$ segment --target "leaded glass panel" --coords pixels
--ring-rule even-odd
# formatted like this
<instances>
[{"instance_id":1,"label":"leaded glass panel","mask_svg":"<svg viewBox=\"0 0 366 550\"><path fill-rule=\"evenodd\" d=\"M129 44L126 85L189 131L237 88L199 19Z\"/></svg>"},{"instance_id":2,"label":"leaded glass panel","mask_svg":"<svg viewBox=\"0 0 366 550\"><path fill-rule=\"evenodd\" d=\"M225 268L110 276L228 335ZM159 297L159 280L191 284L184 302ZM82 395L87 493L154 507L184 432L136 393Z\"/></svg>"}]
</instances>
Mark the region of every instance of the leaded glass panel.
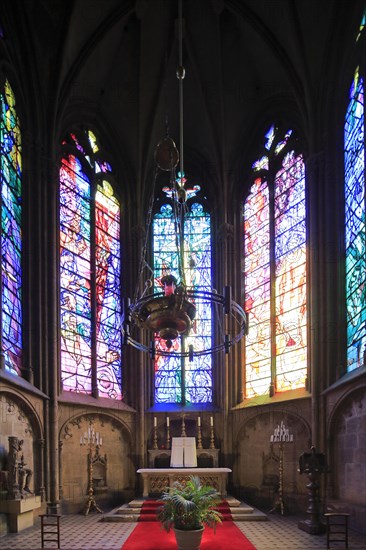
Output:
<instances>
[{"instance_id":1,"label":"leaded glass panel","mask_svg":"<svg viewBox=\"0 0 366 550\"><path fill-rule=\"evenodd\" d=\"M72 133L71 140L75 146L76 153L63 157L60 172L60 288L61 310L61 376L63 389L80 393L90 393L96 389L100 397L121 399L121 330L120 323L121 315L120 262L120 207L112 186L104 177L100 179L103 171L99 168L105 162L94 159L93 154L99 151L95 135L88 131L84 136L77 137ZM92 170L86 170L79 156L80 152ZM96 379L96 388L93 387L93 372Z\"/></svg>"},{"instance_id":2,"label":"leaded glass panel","mask_svg":"<svg viewBox=\"0 0 366 550\"><path fill-rule=\"evenodd\" d=\"M2 343L5 360L5 368L15 374L20 375L22 367L22 277L21 261L22 247L21 224L22 213L21 202L21 178L22 174L21 157L21 137L19 121L15 107L15 97L9 82L5 81L4 88L1 92L0 148L1 206L1 246L2 266L1 270L2 282Z\"/></svg>"},{"instance_id":3,"label":"leaded glass panel","mask_svg":"<svg viewBox=\"0 0 366 550\"><path fill-rule=\"evenodd\" d=\"M177 224L181 223L184 236L184 274L187 287L202 290L211 290L211 225L209 213L205 212L200 203L195 202L183 213L181 221L176 215L171 204L164 204L153 220L153 240L154 274L155 288L161 287L160 280L163 275L172 274L180 281L178 252L179 248ZM155 403L203 403L212 401L212 361L210 355L200 356L194 356L193 361L189 362L188 358L162 357L157 355L155 362ZM200 300L195 300L196 316L189 336L175 339L171 351L187 350L189 345L193 345L194 350L206 349L211 347L212 332L212 305ZM155 345L157 350L162 349L166 350L165 341L155 338Z\"/></svg>"},{"instance_id":4,"label":"leaded glass panel","mask_svg":"<svg viewBox=\"0 0 366 550\"><path fill-rule=\"evenodd\" d=\"M259 161L263 178L256 178L244 205L244 263L245 309L249 315L249 333L246 338L245 365L245 397L249 398L268 392L271 386L278 392L305 386L307 371L307 342L306 273L306 229L305 176L303 159L290 148L291 133L290 129L280 141L277 130L273 125L266 135L268 154L253 164L253 172L257 171ZM275 171L280 162L281 169Z\"/></svg>"},{"instance_id":5,"label":"leaded glass panel","mask_svg":"<svg viewBox=\"0 0 366 550\"><path fill-rule=\"evenodd\" d=\"M366 347L366 241L365 218L365 159L364 136L364 89L363 80L359 75L359 71L357 68L350 92L350 99L346 115L344 132L345 150L344 154L345 164L345 235L346 257L346 290L347 312L347 368L349 372L364 364L364 358Z\"/></svg>"}]
</instances>

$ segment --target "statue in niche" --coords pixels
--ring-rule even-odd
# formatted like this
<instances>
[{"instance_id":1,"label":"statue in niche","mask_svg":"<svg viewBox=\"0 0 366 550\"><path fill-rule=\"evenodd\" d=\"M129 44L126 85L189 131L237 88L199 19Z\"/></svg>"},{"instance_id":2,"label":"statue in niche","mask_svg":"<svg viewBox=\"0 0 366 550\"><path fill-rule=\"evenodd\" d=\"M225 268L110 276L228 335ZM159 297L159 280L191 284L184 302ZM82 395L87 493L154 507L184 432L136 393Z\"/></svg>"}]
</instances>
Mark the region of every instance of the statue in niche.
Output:
<instances>
[{"instance_id":1,"label":"statue in niche","mask_svg":"<svg viewBox=\"0 0 366 550\"><path fill-rule=\"evenodd\" d=\"M30 489L30 484L32 477L33 473L31 469L25 467L26 465L24 460L24 456L22 453L20 460L18 464L18 479L19 489L22 495L25 493L31 494L32 492Z\"/></svg>"},{"instance_id":2,"label":"statue in niche","mask_svg":"<svg viewBox=\"0 0 366 550\"><path fill-rule=\"evenodd\" d=\"M32 470L26 467L23 452L18 460L18 455L22 450L24 441L14 436L8 436L9 446L9 450L7 462L7 478L8 500L19 500L25 498L27 494L31 494L30 486L29 485L32 478Z\"/></svg>"}]
</instances>

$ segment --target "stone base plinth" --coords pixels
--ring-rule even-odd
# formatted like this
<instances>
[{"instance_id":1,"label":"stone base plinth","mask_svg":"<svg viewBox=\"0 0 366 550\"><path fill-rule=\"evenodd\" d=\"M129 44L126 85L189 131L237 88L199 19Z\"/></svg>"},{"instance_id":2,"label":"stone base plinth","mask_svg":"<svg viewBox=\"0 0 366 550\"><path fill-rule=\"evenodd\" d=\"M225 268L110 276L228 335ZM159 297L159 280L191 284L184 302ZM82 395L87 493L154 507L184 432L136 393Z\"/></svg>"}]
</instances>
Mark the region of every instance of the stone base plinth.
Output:
<instances>
[{"instance_id":1,"label":"stone base plinth","mask_svg":"<svg viewBox=\"0 0 366 550\"><path fill-rule=\"evenodd\" d=\"M33 495L21 500L0 500L0 513L4 513L8 515L8 524L10 532L18 532L34 525L34 509L41 507L41 497Z\"/></svg>"},{"instance_id":2,"label":"stone base plinth","mask_svg":"<svg viewBox=\"0 0 366 550\"><path fill-rule=\"evenodd\" d=\"M310 520L303 520L305 521L300 521L298 524L298 528L305 531L310 534L321 534L325 533L326 529L326 526L320 522L318 523L311 522Z\"/></svg>"}]
</instances>

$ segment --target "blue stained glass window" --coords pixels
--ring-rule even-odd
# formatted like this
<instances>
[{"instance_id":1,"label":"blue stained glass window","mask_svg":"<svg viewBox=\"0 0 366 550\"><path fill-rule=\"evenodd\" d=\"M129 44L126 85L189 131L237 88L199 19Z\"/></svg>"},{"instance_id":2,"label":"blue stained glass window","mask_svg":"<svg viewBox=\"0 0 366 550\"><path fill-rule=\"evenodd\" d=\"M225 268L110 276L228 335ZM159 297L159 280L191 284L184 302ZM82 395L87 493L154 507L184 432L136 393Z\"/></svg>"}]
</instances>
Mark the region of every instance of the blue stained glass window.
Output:
<instances>
[{"instance_id":1,"label":"blue stained glass window","mask_svg":"<svg viewBox=\"0 0 366 550\"><path fill-rule=\"evenodd\" d=\"M212 402L212 362L211 355L195 356L190 363L189 358L165 357L157 355L155 362L155 403L205 403ZM192 202L182 215L182 220L184 239L184 261L185 281L188 289L205 290L212 291L211 274L211 223L210 216L199 202ZM159 212L155 214L153 221L153 244L155 288L160 288L160 278L166 274L172 274L180 281L177 232L176 227L177 217L173 212L172 204L167 203L162 206ZM197 299L195 303L196 309L196 316L191 330L188 336L174 340L171 351L187 350L191 344L195 351L210 348L212 344L212 310L211 305ZM155 338L156 348L166 350L165 341Z\"/></svg>"},{"instance_id":2,"label":"blue stained glass window","mask_svg":"<svg viewBox=\"0 0 366 550\"><path fill-rule=\"evenodd\" d=\"M345 119L344 137L345 183L345 236L346 258L346 290L347 312L347 368L349 372L364 364L364 359L366 348L366 241L365 218L365 177L364 116L364 84L357 68L350 91L350 99Z\"/></svg>"},{"instance_id":3,"label":"blue stained glass window","mask_svg":"<svg viewBox=\"0 0 366 550\"><path fill-rule=\"evenodd\" d=\"M95 136L90 132L86 132L86 136L82 136L78 139L71 134L71 141L75 146L75 154L66 154L62 160L60 172L60 269L61 329L61 375L63 390L85 393L95 393L95 388L100 397L121 399L121 337L120 322L121 312L120 269L120 206L111 184L105 176L109 170L101 172L100 165L110 166L102 161L95 160L92 155L99 150ZM93 170L86 170L85 159Z\"/></svg>"},{"instance_id":4,"label":"blue stained glass window","mask_svg":"<svg viewBox=\"0 0 366 550\"><path fill-rule=\"evenodd\" d=\"M254 181L244 205L244 267L245 309L249 315L249 333L246 338L245 361L245 398L253 397L273 391L284 391L305 386L307 371L307 352L306 261L306 224L304 163L301 155L296 155L291 147L291 130L281 135L273 125L266 135L265 154L253 164Z\"/></svg>"},{"instance_id":5,"label":"blue stained glass window","mask_svg":"<svg viewBox=\"0 0 366 550\"><path fill-rule=\"evenodd\" d=\"M22 174L21 157L21 135L19 123L15 107L15 96L8 81L6 81L0 94L1 108L0 133L0 140L1 214L1 253L2 257L1 270L2 286L1 290L2 310L2 348L5 358L5 368L15 374L20 375L22 367L22 281L21 258L22 248L21 225L22 212L21 203L21 178Z\"/></svg>"}]
</instances>

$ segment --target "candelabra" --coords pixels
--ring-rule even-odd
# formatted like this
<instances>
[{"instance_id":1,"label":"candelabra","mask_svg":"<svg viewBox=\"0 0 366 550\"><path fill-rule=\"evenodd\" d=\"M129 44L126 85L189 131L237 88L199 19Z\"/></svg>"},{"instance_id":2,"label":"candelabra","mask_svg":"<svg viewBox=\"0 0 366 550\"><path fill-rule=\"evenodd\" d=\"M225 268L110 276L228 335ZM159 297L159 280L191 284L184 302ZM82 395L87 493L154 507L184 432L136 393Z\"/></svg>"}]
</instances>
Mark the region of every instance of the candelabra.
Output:
<instances>
[{"instance_id":1,"label":"candelabra","mask_svg":"<svg viewBox=\"0 0 366 550\"><path fill-rule=\"evenodd\" d=\"M198 449L202 449L203 448L202 443L202 436L201 425L201 421L200 417L198 417L197 426L197 447Z\"/></svg>"},{"instance_id":2,"label":"candelabra","mask_svg":"<svg viewBox=\"0 0 366 550\"><path fill-rule=\"evenodd\" d=\"M89 445L88 464L88 499L84 507L84 515L86 515L93 509L101 513L102 511L96 502L94 497L93 478L93 455L95 450L96 454L99 454L99 449L102 444L102 438L99 433L95 431L91 421L90 420L88 431L83 432L85 433L80 438L80 445Z\"/></svg>"},{"instance_id":3,"label":"candelabra","mask_svg":"<svg viewBox=\"0 0 366 550\"><path fill-rule=\"evenodd\" d=\"M284 455L284 448L283 444L287 442L293 442L293 435L289 433L289 429L285 427L284 421L281 421L281 425L279 425L275 428L274 432L270 437L270 443L279 443L279 482L278 497L275 502L273 507L269 513L273 513L278 507L282 516L285 512L285 505L283 495L283 491L284 463L283 459Z\"/></svg>"}]
</instances>

